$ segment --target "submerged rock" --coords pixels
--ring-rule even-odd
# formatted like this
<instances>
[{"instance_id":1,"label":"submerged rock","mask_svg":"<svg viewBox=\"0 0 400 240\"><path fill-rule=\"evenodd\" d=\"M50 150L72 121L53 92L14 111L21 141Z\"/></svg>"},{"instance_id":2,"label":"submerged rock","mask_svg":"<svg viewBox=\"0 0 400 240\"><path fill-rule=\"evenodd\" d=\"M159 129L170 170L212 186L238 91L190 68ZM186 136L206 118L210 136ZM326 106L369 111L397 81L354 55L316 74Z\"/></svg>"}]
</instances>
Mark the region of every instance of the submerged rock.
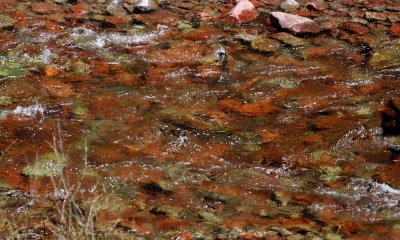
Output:
<instances>
[{"instance_id":1,"label":"submerged rock","mask_svg":"<svg viewBox=\"0 0 400 240\"><path fill-rule=\"evenodd\" d=\"M50 14L58 12L61 10L60 7L56 4L54 3L41 2L37 3L32 3L31 8L32 6L32 11L39 14Z\"/></svg>"},{"instance_id":2,"label":"submerged rock","mask_svg":"<svg viewBox=\"0 0 400 240\"><path fill-rule=\"evenodd\" d=\"M278 50L280 50L279 49L281 45L280 43L272 39L267 38L263 38L259 37L261 38L257 38L250 43L250 48L253 50L258 51L264 53L274 52Z\"/></svg>"},{"instance_id":3,"label":"submerged rock","mask_svg":"<svg viewBox=\"0 0 400 240\"><path fill-rule=\"evenodd\" d=\"M223 130L223 127L213 121L207 114L196 111L196 109L184 109L176 107L169 108L163 109L160 113L164 121L180 127L186 129L192 129L204 131L218 131Z\"/></svg>"},{"instance_id":4,"label":"submerged rock","mask_svg":"<svg viewBox=\"0 0 400 240\"><path fill-rule=\"evenodd\" d=\"M275 39L276 39L284 44L288 45L292 47L305 47L311 45L310 43L301 38L294 36L291 34L285 32L281 32L279 33L273 34L271 37Z\"/></svg>"},{"instance_id":5,"label":"submerged rock","mask_svg":"<svg viewBox=\"0 0 400 240\"><path fill-rule=\"evenodd\" d=\"M16 20L10 17L2 15L0 15L0 28L5 28L13 26L16 22Z\"/></svg>"},{"instance_id":6,"label":"submerged rock","mask_svg":"<svg viewBox=\"0 0 400 240\"><path fill-rule=\"evenodd\" d=\"M332 166L325 166L320 168L320 180L327 182L332 182L338 180L342 171L340 167L336 166L330 167Z\"/></svg>"},{"instance_id":7,"label":"submerged rock","mask_svg":"<svg viewBox=\"0 0 400 240\"><path fill-rule=\"evenodd\" d=\"M262 36L246 34L242 34L238 34L233 37L238 40L247 44L250 44L250 49L265 53L278 51L281 46L281 44L277 41L273 39L267 38L262 37Z\"/></svg>"},{"instance_id":8,"label":"submerged rock","mask_svg":"<svg viewBox=\"0 0 400 240\"><path fill-rule=\"evenodd\" d=\"M379 69L392 68L400 66L400 42L394 42L394 43L374 49L371 57L369 61L369 63L372 68Z\"/></svg>"},{"instance_id":9,"label":"submerged rock","mask_svg":"<svg viewBox=\"0 0 400 240\"><path fill-rule=\"evenodd\" d=\"M388 18L387 17L384 13L374 12L366 12L365 16L366 18L367 19L373 21L384 21Z\"/></svg>"},{"instance_id":10,"label":"submerged rock","mask_svg":"<svg viewBox=\"0 0 400 240\"><path fill-rule=\"evenodd\" d=\"M289 31L291 33L297 35L315 34L320 32L322 30L321 29L318 24L314 21L310 19L303 17L291 14L289 14L281 12L272 12L269 17L271 24L278 28Z\"/></svg>"}]
</instances>

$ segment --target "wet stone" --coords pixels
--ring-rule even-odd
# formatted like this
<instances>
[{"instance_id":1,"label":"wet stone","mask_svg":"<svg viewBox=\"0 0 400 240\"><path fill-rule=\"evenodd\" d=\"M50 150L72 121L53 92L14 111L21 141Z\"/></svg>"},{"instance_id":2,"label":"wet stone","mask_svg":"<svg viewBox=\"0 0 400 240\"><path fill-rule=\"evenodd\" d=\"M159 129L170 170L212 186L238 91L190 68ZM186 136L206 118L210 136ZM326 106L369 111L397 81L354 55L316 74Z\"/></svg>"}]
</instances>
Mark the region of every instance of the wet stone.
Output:
<instances>
[{"instance_id":1,"label":"wet stone","mask_svg":"<svg viewBox=\"0 0 400 240\"><path fill-rule=\"evenodd\" d=\"M10 17L4 15L0 15L0 28L5 28L13 26L17 21L14 19Z\"/></svg>"},{"instance_id":2,"label":"wet stone","mask_svg":"<svg viewBox=\"0 0 400 240\"><path fill-rule=\"evenodd\" d=\"M387 20L387 16L383 13L377 12L366 12L365 15L366 19L373 21L385 21Z\"/></svg>"},{"instance_id":3,"label":"wet stone","mask_svg":"<svg viewBox=\"0 0 400 240\"><path fill-rule=\"evenodd\" d=\"M50 14L59 12L61 9L58 5L54 3L40 2L38 3L32 3L31 8L32 6L32 11L39 14Z\"/></svg>"},{"instance_id":4,"label":"wet stone","mask_svg":"<svg viewBox=\"0 0 400 240\"><path fill-rule=\"evenodd\" d=\"M273 25L278 28L289 31L291 33L296 35L300 35L315 34L320 32L321 30L318 24L314 21L308 18L303 17L291 14L289 14L281 12L272 12L269 17L270 20L272 24Z\"/></svg>"},{"instance_id":5,"label":"wet stone","mask_svg":"<svg viewBox=\"0 0 400 240\"><path fill-rule=\"evenodd\" d=\"M375 48L369 61L370 66L376 69L381 69L397 67L400 65L400 43L396 42L387 45Z\"/></svg>"},{"instance_id":6,"label":"wet stone","mask_svg":"<svg viewBox=\"0 0 400 240\"><path fill-rule=\"evenodd\" d=\"M266 38L261 38L261 37L251 41L250 46L252 50L258 51L264 53L274 52L278 50L279 50L280 46L279 42L276 41L272 39Z\"/></svg>"},{"instance_id":7,"label":"wet stone","mask_svg":"<svg viewBox=\"0 0 400 240\"><path fill-rule=\"evenodd\" d=\"M369 28L361 24L352 22L354 23L346 23L342 25L342 28L345 30L350 32L351 33L361 34L365 34L369 32Z\"/></svg>"},{"instance_id":8,"label":"wet stone","mask_svg":"<svg viewBox=\"0 0 400 240\"><path fill-rule=\"evenodd\" d=\"M278 40L283 43L292 47L302 47L310 45L311 44L301 38L296 37L291 34L283 32L279 33L277 33L272 35L271 37Z\"/></svg>"}]
</instances>

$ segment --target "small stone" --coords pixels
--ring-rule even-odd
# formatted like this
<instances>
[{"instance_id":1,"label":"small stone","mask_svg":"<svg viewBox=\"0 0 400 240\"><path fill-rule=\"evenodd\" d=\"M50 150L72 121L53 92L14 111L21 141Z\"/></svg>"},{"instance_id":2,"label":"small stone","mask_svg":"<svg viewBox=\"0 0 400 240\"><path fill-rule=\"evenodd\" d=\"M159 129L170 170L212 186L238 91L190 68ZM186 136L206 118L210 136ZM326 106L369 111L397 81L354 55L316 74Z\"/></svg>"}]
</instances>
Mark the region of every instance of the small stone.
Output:
<instances>
[{"instance_id":1,"label":"small stone","mask_svg":"<svg viewBox=\"0 0 400 240\"><path fill-rule=\"evenodd\" d=\"M366 18L367 19L373 21L386 21L387 17L385 14L377 12L366 12L365 16Z\"/></svg>"},{"instance_id":2,"label":"small stone","mask_svg":"<svg viewBox=\"0 0 400 240\"><path fill-rule=\"evenodd\" d=\"M78 74L84 74L89 72L89 66L85 63L82 61L79 60L74 62L71 65L71 71Z\"/></svg>"},{"instance_id":3,"label":"small stone","mask_svg":"<svg viewBox=\"0 0 400 240\"><path fill-rule=\"evenodd\" d=\"M293 34L297 35L301 35L314 34L318 33L322 30L321 29L318 24L314 21L310 19L303 17L291 14L289 14L281 12L272 12L269 17L271 24L276 27L286 30Z\"/></svg>"},{"instance_id":4,"label":"small stone","mask_svg":"<svg viewBox=\"0 0 400 240\"><path fill-rule=\"evenodd\" d=\"M341 28L351 33L354 33L363 35L369 32L369 28L358 23L348 22L349 23L344 23Z\"/></svg>"},{"instance_id":5,"label":"small stone","mask_svg":"<svg viewBox=\"0 0 400 240\"><path fill-rule=\"evenodd\" d=\"M287 0L283 2L278 6L283 10L286 11L293 11L297 10L300 6L300 5L297 1L293 0Z\"/></svg>"},{"instance_id":6,"label":"small stone","mask_svg":"<svg viewBox=\"0 0 400 240\"><path fill-rule=\"evenodd\" d=\"M0 28L4 28L13 26L16 21L16 20L7 16L1 15L0 16Z\"/></svg>"},{"instance_id":7,"label":"small stone","mask_svg":"<svg viewBox=\"0 0 400 240\"><path fill-rule=\"evenodd\" d=\"M311 2L306 4L307 9L315 11L321 11L326 9L326 5L322 3L316 2Z\"/></svg>"},{"instance_id":8,"label":"small stone","mask_svg":"<svg viewBox=\"0 0 400 240\"><path fill-rule=\"evenodd\" d=\"M133 13L135 8L136 7L132 4L124 3L123 6L129 13Z\"/></svg>"},{"instance_id":9,"label":"small stone","mask_svg":"<svg viewBox=\"0 0 400 240\"><path fill-rule=\"evenodd\" d=\"M32 6L32 11L39 14L48 14L55 13L60 11L60 7L56 4L54 3L41 2L37 3L32 3L31 8Z\"/></svg>"},{"instance_id":10,"label":"small stone","mask_svg":"<svg viewBox=\"0 0 400 240\"><path fill-rule=\"evenodd\" d=\"M284 44L288 45L292 47L304 47L309 45L311 44L307 42L301 38L296 37L291 34L285 32L282 32L274 34L271 37L275 39L276 39Z\"/></svg>"},{"instance_id":11,"label":"small stone","mask_svg":"<svg viewBox=\"0 0 400 240\"><path fill-rule=\"evenodd\" d=\"M222 219L213 213L209 212L202 212L198 214L201 215L199 216L207 222L213 223L220 224L222 223Z\"/></svg>"},{"instance_id":12,"label":"small stone","mask_svg":"<svg viewBox=\"0 0 400 240\"><path fill-rule=\"evenodd\" d=\"M106 5L106 10L110 15L117 16L124 16L128 13L127 12L124 7L120 2L121 1L111 1L110 3Z\"/></svg>"},{"instance_id":13,"label":"small stone","mask_svg":"<svg viewBox=\"0 0 400 240\"><path fill-rule=\"evenodd\" d=\"M280 48L281 44L275 40L266 38L261 38L261 37L254 40L250 43L250 48L253 50L265 53L277 51Z\"/></svg>"},{"instance_id":14,"label":"small stone","mask_svg":"<svg viewBox=\"0 0 400 240\"><path fill-rule=\"evenodd\" d=\"M140 12L148 12L153 11L158 9L158 5L157 4L154 0L141 0L136 4L135 9Z\"/></svg>"}]
</instances>

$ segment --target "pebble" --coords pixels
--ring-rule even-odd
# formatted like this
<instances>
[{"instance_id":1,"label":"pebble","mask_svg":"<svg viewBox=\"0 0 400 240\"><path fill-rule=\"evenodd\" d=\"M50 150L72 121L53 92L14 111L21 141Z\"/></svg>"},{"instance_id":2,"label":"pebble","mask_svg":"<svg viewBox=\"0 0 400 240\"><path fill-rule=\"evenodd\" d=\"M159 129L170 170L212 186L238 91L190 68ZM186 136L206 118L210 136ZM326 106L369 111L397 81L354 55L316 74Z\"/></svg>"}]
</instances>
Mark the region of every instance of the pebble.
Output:
<instances>
[{"instance_id":1,"label":"pebble","mask_svg":"<svg viewBox=\"0 0 400 240\"><path fill-rule=\"evenodd\" d=\"M387 17L385 14L378 12L366 12L365 15L366 19L374 21L386 21Z\"/></svg>"},{"instance_id":2,"label":"pebble","mask_svg":"<svg viewBox=\"0 0 400 240\"><path fill-rule=\"evenodd\" d=\"M296 2L298 1L292 0L287 0L283 2L278 6L283 10L286 11L294 11L300 8L300 3Z\"/></svg>"}]
</instances>

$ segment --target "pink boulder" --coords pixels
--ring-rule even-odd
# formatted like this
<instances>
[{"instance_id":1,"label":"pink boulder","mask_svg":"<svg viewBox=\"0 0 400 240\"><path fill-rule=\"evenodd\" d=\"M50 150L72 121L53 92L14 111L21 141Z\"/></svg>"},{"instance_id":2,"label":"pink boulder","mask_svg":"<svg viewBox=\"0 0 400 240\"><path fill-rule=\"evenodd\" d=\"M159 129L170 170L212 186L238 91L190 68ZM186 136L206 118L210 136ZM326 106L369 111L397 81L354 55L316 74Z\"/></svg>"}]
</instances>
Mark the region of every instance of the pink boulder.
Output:
<instances>
[{"instance_id":1,"label":"pink boulder","mask_svg":"<svg viewBox=\"0 0 400 240\"><path fill-rule=\"evenodd\" d=\"M276 27L287 31L293 34L298 35L302 35L315 34L320 33L321 29L318 24L314 21L310 19L303 17L291 14L280 12L271 12L269 18L272 25Z\"/></svg>"}]
</instances>

